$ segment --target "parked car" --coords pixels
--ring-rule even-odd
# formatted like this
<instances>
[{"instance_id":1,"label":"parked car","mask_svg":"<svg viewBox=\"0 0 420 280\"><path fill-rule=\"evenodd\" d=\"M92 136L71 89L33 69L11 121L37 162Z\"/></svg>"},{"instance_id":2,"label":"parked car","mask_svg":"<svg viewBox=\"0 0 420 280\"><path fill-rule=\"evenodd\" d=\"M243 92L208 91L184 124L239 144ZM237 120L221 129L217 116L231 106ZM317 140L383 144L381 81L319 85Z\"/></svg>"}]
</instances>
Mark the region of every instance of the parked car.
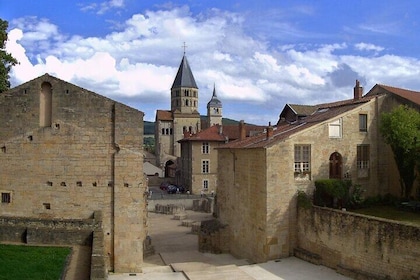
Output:
<instances>
[{"instance_id":1,"label":"parked car","mask_svg":"<svg viewBox=\"0 0 420 280\"><path fill-rule=\"evenodd\" d=\"M170 184L167 182L162 182L160 185L160 189L163 190L167 190L167 189Z\"/></svg>"},{"instance_id":2,"label":"parked car","mask_svg":"<svg viewBox=\"0 0 420 280\"><path fill-rule=\"evenodd\" d=\"M167 189L167 193L170 194L174 194L178 192L179 192L179 188L177 186L173 185L168 185L166 191Z\"/></svg>"},{"instance_id":3,"label":"parked car","mask_svg":"<svg viewBox=\"0 0 420 280\"><path fill-rule=\"evenodd\" d=\"M186 190L184 186L178 186L173 184L169 184L171 185L168 185L167 189L166 189L169 195L170 194L181 193L185 193Z\"/></svg>"}]
</instances>

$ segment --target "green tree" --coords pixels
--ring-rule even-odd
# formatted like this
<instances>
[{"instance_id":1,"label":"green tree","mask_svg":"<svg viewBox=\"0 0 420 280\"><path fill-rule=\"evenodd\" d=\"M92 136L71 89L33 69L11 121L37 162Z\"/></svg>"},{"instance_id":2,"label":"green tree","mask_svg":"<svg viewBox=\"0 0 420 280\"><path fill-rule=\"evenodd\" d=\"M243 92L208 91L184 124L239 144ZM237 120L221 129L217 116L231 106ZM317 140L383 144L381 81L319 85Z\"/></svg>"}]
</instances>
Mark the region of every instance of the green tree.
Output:
<instances>
[{"instance_id":1,"label":"green tree","mask_svg":"<svg viewBox=\"0 0 420 280\"><path fill-rule=\"evenodd\" d=\"M389 113L383 113L381 117L380 131L386 143L389 144L393 152L400 176L401 194L403 197L407 198L411 195L413 184L416 178L416 174L415 167L420 155L420 112L407 106L400 105Z\"/></svg>"},{"instance_id":2,"label":"green tree","mask_svg":"<svg viewBox=\"0 0 420 280\"><path fill-rule=\"evenodd\" d=\"M1 60L0 67L0 92L6 91L10 88L9 75L12 66L16 65L18 62L13 56L5 51L5 46L8 36L7 32L8 26L8 22L0 18L0 56Z\"/></svg>"}]
</instances>

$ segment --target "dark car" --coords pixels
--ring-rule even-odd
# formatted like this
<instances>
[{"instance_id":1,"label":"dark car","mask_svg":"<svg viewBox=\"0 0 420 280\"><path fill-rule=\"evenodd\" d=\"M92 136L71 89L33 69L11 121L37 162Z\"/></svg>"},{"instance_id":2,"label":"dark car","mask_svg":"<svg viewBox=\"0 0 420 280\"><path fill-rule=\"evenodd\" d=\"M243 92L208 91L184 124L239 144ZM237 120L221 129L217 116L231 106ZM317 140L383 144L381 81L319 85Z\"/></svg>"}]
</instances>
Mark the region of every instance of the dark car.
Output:
<instances>
[{"instance_id":1,"label":"dark car","mask_svg":"<svg viewBox=\"0 0 420 280\"><path fill-rule=\"evenodd\" d=\"M174 194L179 192L179 188L177 186L173 185L168 185L166 189L168 194Z\"/></svg>"},{"instance_id":2,"label":"dark car","mask_svg":"<svg viewBox=\"0 0 420 280\"><path fill-rule=\"evenodd\" d=\"M170 184L167 182L162 182L160 185L160 189L163 190L167 190L167 189Z\"/></svg>"}]
</instances>

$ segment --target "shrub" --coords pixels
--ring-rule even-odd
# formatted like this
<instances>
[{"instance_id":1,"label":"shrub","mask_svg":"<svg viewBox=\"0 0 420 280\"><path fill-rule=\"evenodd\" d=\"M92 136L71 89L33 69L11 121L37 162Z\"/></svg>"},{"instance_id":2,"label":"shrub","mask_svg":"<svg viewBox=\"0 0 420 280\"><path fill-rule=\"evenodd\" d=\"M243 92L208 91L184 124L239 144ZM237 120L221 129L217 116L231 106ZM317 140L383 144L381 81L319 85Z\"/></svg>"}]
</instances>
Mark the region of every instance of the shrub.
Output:
<instances>
[{"instance_id":1,"label":"shrub","mask_svg":"<svg viewBox=\"0 0 420 280\"><path fill-rule=\"evenodd\" d=\"M308 209L312 207L312 203L311 200L307 194L303 191L298 191L297 200L298 207L301 207L305 209Z\"/></svg>"},{"instance_id":2,"label":"shrub","mask_svg":"<svg viewBox=\"0 0 420 280\"><path fill-rule=\"evenodd\" d=\"M349 198L349 192L351 185L351 180L327 179L320 179L315 181L315 185L314 202L315 205L328 207L335 208L340 208L346 206L348 202Z\"/></svg>"}]
</instances>

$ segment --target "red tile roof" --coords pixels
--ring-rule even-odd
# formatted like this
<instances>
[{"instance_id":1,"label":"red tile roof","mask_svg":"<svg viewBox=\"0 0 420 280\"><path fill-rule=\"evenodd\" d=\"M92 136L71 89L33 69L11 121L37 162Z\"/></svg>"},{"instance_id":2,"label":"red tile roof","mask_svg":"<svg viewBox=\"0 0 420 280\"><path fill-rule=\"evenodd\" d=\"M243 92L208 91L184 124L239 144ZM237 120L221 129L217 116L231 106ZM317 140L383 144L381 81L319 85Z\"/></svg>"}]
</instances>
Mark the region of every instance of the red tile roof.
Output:
<instances>
[{"instance_id":1,"label":"red tile roof","mask_svg":"<svg viewBox=\"0 0 420 280\"><path fill-rule=\"evenodd\" d=\"M239 125L226 125L222 126L218 125L215 125L208 128L190 136L186 138L179 140L179 142L190 141L221 141L225 142L227 140L231 141L239 138ZM252 125L245 124L246 135L249 136L264 130L264 127L260 126ZM220 132L220 127L222 128Z\"/></svg>"},{"instance_id":2,"label":"red tile roof","mask_svg":"<svg viewBox=\"0 0 420 280\"><path fill-rule=\"evenodd\" d=\"M173 120L173 116L171 111L163 110L158 110L157 109L156 120L167 121L171 121Z\"/></svg>"},{"instance_id":3,"label":"red tile roof","mask_svg":"<svg viewBox=\"0 0 420 280\"><path fill-rule=\"evenodd\" d=\"M227 143L219 148L262 148L267 147L279 141L281 141L298 132L308 128L314 125L333 118L357 107L364 103L368 102L375 97L368 96L354 101L354 99L316 105L318 108L314 113L299 121L291 123L283 121L278 123L277 127L274 127L273 136L268 138L267 137L266 133L262 133L253 137L248 137L242 141L238 140Z\"/></svg>"},{"instance_id":4,"label":"red tile roof","mask_svg":"<svg viewBox=\"0 0 420 280\"><path fill-rule=\"evenodd\" d=\"M371 89L367 95L382 93L384 93L379 90L381 89L394 94L403 98L418 105L420 105L420 92L415 91L406 89L398 88L395 87L378 84Z\"/></svg>"}]
</instances>

